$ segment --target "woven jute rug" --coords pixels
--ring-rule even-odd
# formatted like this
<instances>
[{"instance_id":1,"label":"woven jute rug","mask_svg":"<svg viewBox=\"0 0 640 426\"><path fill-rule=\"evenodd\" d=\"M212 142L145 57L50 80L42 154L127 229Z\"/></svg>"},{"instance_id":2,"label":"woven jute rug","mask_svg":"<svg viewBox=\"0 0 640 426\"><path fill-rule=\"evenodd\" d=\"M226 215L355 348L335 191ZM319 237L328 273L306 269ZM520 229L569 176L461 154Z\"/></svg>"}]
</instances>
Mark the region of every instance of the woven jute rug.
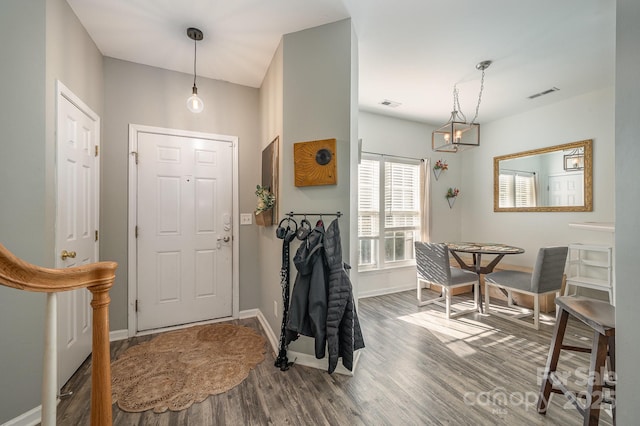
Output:
<instances>
[{"instance_id":1,"label":"woven jute rug","mask_svg":"<svg viewBox=\"0 0 640 426\"><path fill-rule=\"evenodd\" d=\"M265 348L265 339L251 328L227 324L210 324L161 334L151 340L127 349L112 365L112 401L118 404L119 408L128 412L140 412L152 409L158 414L168 410L179 411L189 407L195 402L201 402L210 395L223 393L241 383L255 366L264 360Z\"/></svg>"}]
</instances>

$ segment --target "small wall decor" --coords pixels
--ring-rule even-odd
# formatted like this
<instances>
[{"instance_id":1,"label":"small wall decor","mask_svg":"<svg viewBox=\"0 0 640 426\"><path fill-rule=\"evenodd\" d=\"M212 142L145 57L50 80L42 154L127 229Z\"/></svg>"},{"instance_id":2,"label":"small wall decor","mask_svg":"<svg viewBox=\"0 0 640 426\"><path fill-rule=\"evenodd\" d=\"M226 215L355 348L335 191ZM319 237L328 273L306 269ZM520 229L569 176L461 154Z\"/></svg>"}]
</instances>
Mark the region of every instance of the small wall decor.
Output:
<instances>
[{"instance_id":1,"label":"small wall decor","mask_svg":"<svg viewBox=\"0 0 640 426\"><path fill-rule=\"evenodd\" d=\"M294 143L294 163L295 187L337 184L337 162L336 139L327 139L314 141Z\"/></svg>"},{"instance_id":2,"label":"small wall decor","mask_svg":"<svg viewBox=\"0 0 640 426\"><path fill-rule=\"evenodd\" d=\"M442 171L444 171L448 170L448 164L444 161L440 159L440 160L436 161L435 165L433 166L433 170L436 181L437 181Z\"/></svg>"},{"instance_id":3,"label":"small wall decor","mask_svg":"<svg viewBox=\"0 0 640 426\"><path fill-rule=\"evenodd\" d=\"M271 221L267 226L274 224L278 216L278 188L279 172L278 160L279 146L279 138L277 135L274 140L262 151L262 168L261 187L267 190L275 198L271 209L272 216Z\"/></svg>"},{"instance_id":4,"label":"small wall decor","mask_svg":"<svg viewBox=\"0 0 640 426\"><path fill-rule=\"evenodd\" d=\"M272 226L274 216L273 211L276 201L276 197L267 188L257 184L255 194L257 197L257 203L255 212L256 218L256 223L261 226Z\"/></svg>"},{"instance_id":5,"label":"small wall decor","mask_svg":"<svg viewBox=\"0 0 640 426\"><path fill-rule=\"evenodd\" d=\"M449 204L450 208L452 208L455 202L455 200L459 194L459 189L457 188L453 188L449 187L448 190L446 194L446 198Z\"/></svg>"}]
</instances>

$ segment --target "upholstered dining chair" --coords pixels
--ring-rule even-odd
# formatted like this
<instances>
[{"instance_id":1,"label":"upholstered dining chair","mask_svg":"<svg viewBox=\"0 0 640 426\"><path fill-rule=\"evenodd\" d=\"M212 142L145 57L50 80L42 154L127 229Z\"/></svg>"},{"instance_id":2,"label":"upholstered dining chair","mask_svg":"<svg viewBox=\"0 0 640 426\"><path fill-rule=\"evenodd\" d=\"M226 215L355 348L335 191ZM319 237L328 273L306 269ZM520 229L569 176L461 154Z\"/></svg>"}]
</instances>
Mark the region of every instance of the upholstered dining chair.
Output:
<instances>
[{"instance_id":1,"label":"upholstered dining chair","mask_svg":"<svg viewBox=\"0 0 640 426\"><path fill-rule=\"evenodd\" d=\"M478 305L474 297L474 309L453 309L451 301L452 297L451 291L453 288L470 285L474 285L475 294L478 294L479 284L477 273L457 268L450 267L449 258L449 250L445 244L419 242L415 242L417 274L417 290L418 306L424 306L430 304L436 304L445 307L445 313L447 320L466 313L477 311ZM434 284L440 286L442 290L441 295L436 298L422 301L422 289L423 283Z\"/></svg>"},{"instance_id":2,"label":"upholstered dining chair","mask_svg":"<svg viewBox=\"0 0 640 426\"><path fill-rule=\"evenodd\" d=\"M539 296L554 293L559 297L562 284L568 250L566 246L560 247L548 247L539 249L535 265L532 273L510 270L501 270L485 275L485 304L487 313L520 323L537 330L539 329ZM497 287L506 290L508 307L515 307L511 293L515 292L533 296L534 305L532 310L524 308L524 312L512 315L500 312L491 308L489 286ZM533 315L533 322L523 319Z\"/></svg>"}]
</instances>

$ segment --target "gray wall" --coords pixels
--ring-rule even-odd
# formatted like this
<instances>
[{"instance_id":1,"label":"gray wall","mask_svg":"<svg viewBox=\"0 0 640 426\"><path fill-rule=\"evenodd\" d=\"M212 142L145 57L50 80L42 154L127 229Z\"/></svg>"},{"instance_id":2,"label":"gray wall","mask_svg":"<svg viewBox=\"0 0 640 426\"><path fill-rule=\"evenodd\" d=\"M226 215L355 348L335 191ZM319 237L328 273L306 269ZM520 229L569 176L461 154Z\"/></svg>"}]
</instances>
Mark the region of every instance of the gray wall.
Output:
<instances>
[{"instance_id":1,"label":"gray wall","mask_svg":"<svg viewBox=\"0 0 640 426\"><path fill-rule=\"evenodd\" d=\"M637 306L640 299L640 286L638 282L638 252L640 237L640 174L638 166L640 162L640 145L637 138L640 133L640 86L638 82L638 70L640 66L640 50L637 45L640 40L640 3L636 0L619 0L617 4L616 87L615 123L616 141L615 147L616 161L615 173L616 183L615 199L616 203L616 296L616 332L618 385L616 393L618 408L618 424L623 425L637 424L640 417L640 407L638 400L640 377L637 361L640 357L640 342L638 328L640 321L640 311Z\"/></svg>"},{"instance_id":2,"label":"gray wall","mask_svg":"<svg viewBox=\"0 0 640 426\"><path fill-rule=\"evenodd\" d=\"M46 250L43 246L44 221L45 152L44 148L45 126L44 120L45 66L45 10L43 1L8 0L0 3L0 84L0 189L0 242L20 257L37 264L43 264ZM42 369L44 296L19 291L0 286L0 364L2 383L0 387L0 424L38 405ZM25 26L31 31L22 31Z\"/></svg>"},{"instance_id":3,"label":"gray wall","mask_svg":"<svg viewBox=\"0 0 640 426\"><path fill-rule=\"evenodd\" d=\"M282 300L280 282L281 254L282 240L278 240L275 235L275 227L258 227L257 233L259 274L260 280L257 289L260 295L258 307L268 322L273 332L279 336L280 325L282 321ZM283 162L283 43L281 42L273 57L260 89L261 149L265 148L275 137L279 137L279 165L280 177L289 165ZM277 203L280 207L280 213L284 212L282 200L286 198L284 189L280 187ZM255 152L255 156L261 159L261 152ZM278 309L274 312L274 300Z\"/></svg>"},{"instance_id":4,"label":"gray wall","mask_svg":"<svg viewBox=\"0 0 640 426\"><path fill-rule=\"evenodd\" d=\"M281 47L275 55L262 90L262 113L267 115L269 107L282 108L282 120L277 116L271 121L263 116L263 146L275 136L281 125L280 142L280 211L343 212L340 225L344 261L349 261L350 245L350 158L353 104L358 102L353 96L352 32L350 19L338 22L290 34L285 35ZM321 186L298 188L294 186L293 143L333 138L337 141L338 184ZM282 298L279 277L281 241L273 238L274 227L260 230L261 300L259 307L275 333L279 334L281 319ZM312 353L312 340L302 338L289 347L295 351ZM274 315L274 301L279 307L278 315ZM333 218L325 217L327 227ZM295 267L292 271L292 287L295 274ZM298 248L294 242L292 252ZM282 84L282 96L278 93Z\"/></svg>"},{"instance_id":5,"label":"gray wall","mask_svg":"<svg viewBox=\"0 0 640 426\"><path fill-rule=\"evenodd\" d=\"M212 133L239 137L239 196L241 212L252 212L255 207L255 185L259 178L259 157L255 154L260 148L258 110L258 90L252 88L204 78L197 78L198 92L206 104L204 111L199 114L190 113L186 107L186 99L190 94L194 76L105 57L105 116L103 122L101 222L101 259L116 260L119 265L115 284L111 292L112 299L110 312L111 330L127 329L128 267L127 256L128 168L129 155L128 127L130 123L144 125ZM240 226L240 309L256 308L259 298L257 289L258 271L254 266L257 255L255 226Z\"/></svg>"},{"instance_id":6,"label":"gray wall","mask_svg":"<svg viewBox=\"0 0 640 426\"><path fill-rule=\"evenodd\" d=\"M482 125L481 148L465 151L462 155L461 199L457 201L454 209L460 204L462 215L461 219L462 239L466 241L494 241L511 244L526 249L524 254L505 258L502 262L516 265L529 266L533 264L539 247L573 242L613 244L612 233L577 230L568 226L572 222L614 222L614 200L613 196L614 180L614 89L610 87L564 101L498 120ZM592 212L516 212L493 212L493 157L576 141L593 138L593 185L594 207Z\"/></svg>"},{"instance_id":7,"label":"gray wall","mask_svg":"<svg viewBox=\"0 0 640 426\"><path fill-rule=\"evenodd\" d=\"M60 80L100 115L102 111L102 60L99 51L64 0L5 0L0 5L0 74L3 78L0 82L0 192L2 199L0 206L0 242L17 255L32 263L44 266L54 266L55 176L55 79ZM40 405L44 330L44 295L21 292L1 287L0 292L0 375L2 382L0 389L0 424Z\"/></svg>"}]
</instances>

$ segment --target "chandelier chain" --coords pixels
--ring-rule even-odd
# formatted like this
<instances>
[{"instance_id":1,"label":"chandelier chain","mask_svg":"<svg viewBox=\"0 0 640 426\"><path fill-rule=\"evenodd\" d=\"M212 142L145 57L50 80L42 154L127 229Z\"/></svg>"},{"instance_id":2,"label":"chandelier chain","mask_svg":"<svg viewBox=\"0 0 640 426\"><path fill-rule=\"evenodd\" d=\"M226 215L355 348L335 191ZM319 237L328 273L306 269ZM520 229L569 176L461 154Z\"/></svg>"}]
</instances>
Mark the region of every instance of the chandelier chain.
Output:
<instances>
[{"instance_id":1,"label":"chandelier chain","mask_svg":"<svg viewBox=\"0 0 640 426\"><path fill-rule=\"evenodd\" d=\"M465 123L466 121L466 117L462 111L460 106L457 85L454 84L453 96L454 98L453 111L459 113L459 114Z\"/></svg>"},{"instance_id":2,"label":"chandelier chain","mask_svg":"<svg viewBox=\"0 0 640 426\"><path fill-rule=\"evenodd\" d=\"M483 67L482 72L480 87L480 90L478 98L478 100L475 111L475 115L473 119L470 124L473 124L477 118L478 117L479 109L481 102L481 101L484 85L485 70Z\"/></svg>"}]
</instances>

